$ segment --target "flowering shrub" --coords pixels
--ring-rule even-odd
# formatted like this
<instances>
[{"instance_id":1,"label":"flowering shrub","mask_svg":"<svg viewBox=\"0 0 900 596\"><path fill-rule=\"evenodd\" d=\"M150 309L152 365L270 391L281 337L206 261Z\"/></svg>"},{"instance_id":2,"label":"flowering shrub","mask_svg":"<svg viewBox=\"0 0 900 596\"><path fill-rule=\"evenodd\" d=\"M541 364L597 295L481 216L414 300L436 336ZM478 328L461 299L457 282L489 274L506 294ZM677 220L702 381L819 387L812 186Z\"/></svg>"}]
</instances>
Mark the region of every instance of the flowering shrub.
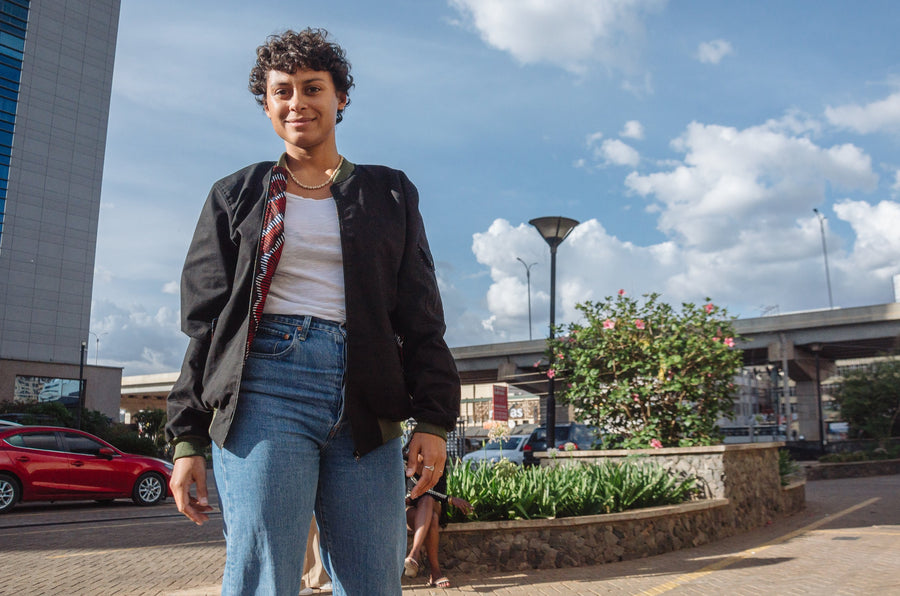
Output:
<instances>
[{"instance_id":1,"label":"flowering shrub","mask_svg":"<svg viewBox=\"0 0 900 596\"><path fill-rule=\"evenodd\" d=\"M574 405L579 420L603 429L605 447L641 448L671 446L709 445L722 441L716 422L722 416L732 416L733 398L732 380L742 364L741 351L733 349L736 335L725 310L708 301L702 307L686 302L679 311L660 301L657 293L645 295L642 304L620 292L617 297L578 305L586 323L572 323L549 343L549 377L562 379L560 401Z\"/></svg>"}]
</instances>

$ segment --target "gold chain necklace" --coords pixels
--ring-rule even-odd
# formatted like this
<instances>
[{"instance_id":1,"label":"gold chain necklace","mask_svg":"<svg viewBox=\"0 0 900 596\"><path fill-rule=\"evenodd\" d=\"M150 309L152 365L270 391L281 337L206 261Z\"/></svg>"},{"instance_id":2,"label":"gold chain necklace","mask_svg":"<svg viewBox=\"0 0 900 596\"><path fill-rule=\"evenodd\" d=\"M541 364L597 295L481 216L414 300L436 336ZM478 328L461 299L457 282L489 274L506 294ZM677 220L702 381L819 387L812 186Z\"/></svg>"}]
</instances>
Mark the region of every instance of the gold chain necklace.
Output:
<instances>
[{"instance_id":1,"label":"gold chain necklace","mask_svg":"<svg viewBox=\"0 0 900 596\"><path fill-rule=\"evenodd\" d=\"M344 156L339 156L340 159L331 176L322 184L312 186L301 183L295 176L288 166L285 163L285 168L288 172L292 180L300 187L307 190L318 190L332 183L337 175L344 160Z\"/></svg>"}]
</instances>

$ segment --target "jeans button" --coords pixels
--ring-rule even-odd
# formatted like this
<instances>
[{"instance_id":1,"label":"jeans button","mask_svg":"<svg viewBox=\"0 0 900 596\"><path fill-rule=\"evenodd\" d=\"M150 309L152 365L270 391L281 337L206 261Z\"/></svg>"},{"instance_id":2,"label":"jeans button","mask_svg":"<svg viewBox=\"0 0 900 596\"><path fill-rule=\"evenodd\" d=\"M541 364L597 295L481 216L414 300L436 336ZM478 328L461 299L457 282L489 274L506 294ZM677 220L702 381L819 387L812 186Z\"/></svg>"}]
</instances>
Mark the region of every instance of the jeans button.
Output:
<instances>
[{"instance_id":1,"label":"jeans button","mask_svg":"<svg viewBox=\"0 0 900 596\"><path fill-rule=\"evenodd\" d=\"M285 333L283 336L283 339L286 340L290 339L290 334Z\"/></svg>"}]
</instances>

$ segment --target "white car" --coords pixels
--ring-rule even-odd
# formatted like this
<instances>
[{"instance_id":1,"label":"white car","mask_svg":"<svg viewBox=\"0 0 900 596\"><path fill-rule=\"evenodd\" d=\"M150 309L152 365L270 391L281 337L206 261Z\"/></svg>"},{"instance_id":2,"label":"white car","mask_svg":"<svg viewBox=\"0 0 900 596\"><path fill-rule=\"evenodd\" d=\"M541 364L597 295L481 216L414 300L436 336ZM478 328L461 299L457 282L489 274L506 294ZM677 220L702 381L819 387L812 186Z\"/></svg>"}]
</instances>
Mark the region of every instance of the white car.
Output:
<instances>
[{"instance_id":1,"label":"white car","mask_svg":"<svg viewBox=\"0 0 900 596\"><path fill-rule=\"evenodd\" d=\"M485 446L478 450L467 454L461 460L470 466L475 467L483 462L492 463L496 463L503 459L508 459L509 461L518 465L523 465L525 449L531 449L527 444L530 435L512 435L502 441L496 440L488 442Z\"/></svg>"}]
</instances>

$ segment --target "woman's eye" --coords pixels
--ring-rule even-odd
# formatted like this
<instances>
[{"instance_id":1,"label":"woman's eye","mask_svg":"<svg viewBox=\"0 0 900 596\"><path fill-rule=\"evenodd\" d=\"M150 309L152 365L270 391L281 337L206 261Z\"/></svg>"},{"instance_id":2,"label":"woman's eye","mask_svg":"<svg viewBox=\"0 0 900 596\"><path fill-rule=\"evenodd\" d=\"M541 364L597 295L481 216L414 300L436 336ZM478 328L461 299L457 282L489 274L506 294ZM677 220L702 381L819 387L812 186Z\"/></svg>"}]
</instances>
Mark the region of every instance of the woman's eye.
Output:
<instances>
[{"instance_id":1,"label":"woman's eye","mask_svg":"<svg viewBox=\"0 0 900 596\"><path fill-rule=\"evenodd\" d=\"M318 87L311 87L307 88L307 90L308 93L313 94L319 92L321 89Z\"/></svg>"}]
</instances>

